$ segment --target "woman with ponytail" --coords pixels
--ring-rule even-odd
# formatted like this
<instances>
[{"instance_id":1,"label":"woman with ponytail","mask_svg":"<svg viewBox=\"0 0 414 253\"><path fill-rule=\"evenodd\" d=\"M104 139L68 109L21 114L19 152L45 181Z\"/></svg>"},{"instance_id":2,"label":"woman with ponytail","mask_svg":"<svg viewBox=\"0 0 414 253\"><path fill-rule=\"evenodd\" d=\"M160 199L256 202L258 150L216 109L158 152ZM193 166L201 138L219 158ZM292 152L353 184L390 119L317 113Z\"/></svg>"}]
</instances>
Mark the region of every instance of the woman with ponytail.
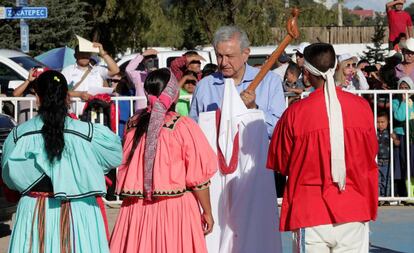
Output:
<instances>
[{"instance_id":1,"label":"woman with ponytail","mask_svg":"<svg viewBox=\"0 0 414 253\"><path fill-rule=\"evenodd\" d=\"M2 162L2 177L7 186L12 189L20 192L22 196L19 202L16 214L16 221L13 227L9 248L9 252L15 253L37 253L56 252L65 253L80 252L84 253L95 252L109 252L108 244L102 215L96 201L96 196L103 196L106 192L104 174L108 173L110 169L119 165L122 157L122 148L119 138L106 127L101 125L78 121L68 117L68 87L64 76L57 71L46 71L37 78L34 85L38 107L38 115L32 119L14 128L4 143Z\"/></svg>"},{"instance_id":2,"label":"woman with ponytail","mask_svg":"<svg viewBox=\"0 0 414 253\"><path fill-rule=\"evenodd\" d=\"M192 119L181 116L174 111L178 98L179 90L175 76L167 69L161 69L150 72L144 84L144 88L147 95L148 107L132 117L128 122L123 144L124 155L122 163L118 170L117 187L117 193L125 197L113 231L109 250L114 253L203 253L207 252L204 236L212 231L214 221L211 214L209 191L210 179L217 170L217 159L207 140L198 126Z\"/></svg>"}]
</instances>

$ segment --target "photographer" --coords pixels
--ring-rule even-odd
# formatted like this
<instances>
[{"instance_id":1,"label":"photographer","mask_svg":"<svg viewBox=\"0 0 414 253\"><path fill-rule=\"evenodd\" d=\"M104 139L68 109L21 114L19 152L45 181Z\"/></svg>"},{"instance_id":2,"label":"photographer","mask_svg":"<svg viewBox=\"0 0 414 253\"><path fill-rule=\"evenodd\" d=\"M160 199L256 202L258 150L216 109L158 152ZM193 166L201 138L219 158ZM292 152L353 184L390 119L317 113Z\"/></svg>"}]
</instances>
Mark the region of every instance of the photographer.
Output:
<instances>
[{"instance_id":1,"label":"photographer","mask_svg":"<svg viewBox=\"0 0 414 253\"><path fill-rule=\"evenodd\" d=\"M369 61L365 60L360 60L357 65L357 69L361 71L365 78L369 86L369 89L373 89L375 90L379 89L383 89L384 87L383 83L380 81L379 74L379 70L382 66L379 64L374 65L370 65Z\"/></svg>"}]
</instances>

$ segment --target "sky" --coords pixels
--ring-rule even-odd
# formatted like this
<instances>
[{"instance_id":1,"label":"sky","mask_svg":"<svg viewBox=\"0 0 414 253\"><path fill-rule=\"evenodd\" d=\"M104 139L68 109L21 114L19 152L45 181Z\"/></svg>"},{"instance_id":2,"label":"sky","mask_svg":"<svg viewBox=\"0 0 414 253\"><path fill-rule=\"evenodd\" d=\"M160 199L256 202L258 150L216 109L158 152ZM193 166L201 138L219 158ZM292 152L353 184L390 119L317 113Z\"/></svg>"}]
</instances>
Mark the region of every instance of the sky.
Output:
<instances>
[{"instance_id":1,"label":"sky","mask_svg":"<svg viewBox=\"0 0 414 253\"><path fill-rule=\"evenodd\" d=\"M390 2L390 0L345 0L345 5L346 7L351 9L358 5L366 9L373 9L376 11L385 11L385 4L388 2ZM407 0L405 6L405 7L414 2L414 0ZM332 4L338 2L335 0L328 0L326 1Z\"/></svg>"}]
</instances>

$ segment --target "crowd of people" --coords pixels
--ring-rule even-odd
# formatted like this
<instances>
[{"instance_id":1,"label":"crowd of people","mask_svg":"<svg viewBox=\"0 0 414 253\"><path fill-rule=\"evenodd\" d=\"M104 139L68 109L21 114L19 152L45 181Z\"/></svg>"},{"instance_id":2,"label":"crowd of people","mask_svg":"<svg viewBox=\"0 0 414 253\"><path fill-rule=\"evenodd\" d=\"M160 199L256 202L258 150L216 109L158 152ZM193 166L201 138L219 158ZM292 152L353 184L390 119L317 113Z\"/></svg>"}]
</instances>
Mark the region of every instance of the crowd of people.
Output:
<instances>
[{"instance_id":1,"label":"crowd of people","mask_svg":"<svg viewBox=\"0 0 414 253\"><path fill-rule=\"evenodd\" d=\"M222 26L215 32L213 43L218 65L208 64L201 70L203 58L194 51L190 51L172 61L170 68L157 69L157 50L148 49L131 60L123 73L99 42L94 44L108 68L95 65L91 62L91 53L75 49L76 63L60 72L52 70L30 71L28 80L15 90L15 97L29 94L36 97L37 115L14 128L3 145L1 183L11 197L19 199L8 252L140 252L169 253L217 252L221 253L282 252L280 231L293 231L296 252L369 252L369 222L377 218L378 196L391 196L390 160L394 161L395 196L410 196L407 180L407 159L414 168L414 154L407 155L407 146L414 145L414 106L410 94L380 96L376 99L354 95L349 91L375 89L414 89L414 38L399 39L398 51L386 56L385 65L373 65L348 54L337 55L332 45L324 43L301 43L293 57L282 53L276 69L265 74L259 86L253 90L250 85L260 71L260 66L253 67L248 64L250 42L245 31L236 26ZM88 93L93 86L114 88L114 95L146 96L134 102L134 115L129 118L130 104L120 104L120 119L125 121L117 137L111 124L103 125L77 120L77 115L84 113L80 106L71 104L71 97L80 97L86 109L96 98L110 103L107 97ZM123 200L113 231L109 231L102 199L111 180L104 176L118 166L115 191ZM277 194L284 196L279 220ZM373 109L377 110L377 130L374 126ZM99 110L108 112L110 118L113 111L110 106ZM191 101L179 98L183 95L192 95ZM390 157L391 141L394 148L394 157ZM287 109L285 96L290 94ZM304 91L309 93L305 99L301 96ZM392 119L394 129L389 128Z\"/></svg>"}]
</instances>

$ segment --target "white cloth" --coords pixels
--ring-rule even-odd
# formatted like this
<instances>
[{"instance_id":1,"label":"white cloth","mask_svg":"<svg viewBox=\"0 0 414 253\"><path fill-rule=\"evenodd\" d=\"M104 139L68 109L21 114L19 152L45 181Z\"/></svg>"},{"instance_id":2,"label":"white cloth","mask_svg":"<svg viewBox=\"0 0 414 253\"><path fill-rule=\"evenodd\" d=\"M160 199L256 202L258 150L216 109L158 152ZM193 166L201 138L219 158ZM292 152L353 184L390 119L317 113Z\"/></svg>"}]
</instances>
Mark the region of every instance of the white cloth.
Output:
<instances>
[{"instance_id":1,"label":"white cloth","mask_svg":"<svg viewBox=\"0 0 414 253\"><path fill-rule=\"evenodd\" d=\"M342 109L336 92L336 88L334 78L335 71L337 64L335 61L335 66L325 72L321 72L305 60L304 67L312 74L316 76L321 76L325 81L324 89L325 103L329 122L331 153L331 171L333 182L337 183L341 191L345 190L346 180L345 149L344 144L344 133L342 113Z\"/></svg>"},{"instance_id":2,"label":"white cloth","mask_svg":"<svg viewBox=\"0 0 414 253\"><path fill-rule=\"evenodd\" d=\"M74 91L88 91L90 87L103 87L104 81L109 78L108 73L108 69L104 67L100 66L94 66L91 71L79 86ZM74 64L63 68L62 73L66 79L69 87L74 86L80 81L82 77L86 70L87 69L81 68L75 64ZM78 103L72 103L72 111L79 115L81 114L85 103L82 102Z\"/></svg>"},{"instance_id":3,"label":"white cloth","mask_svg":"<svg viewBox=\"0 0 414 253\"><path fill-rule=\"evenodd\" d=\"M263 112L259 110L248 110L244 105L232 81L226 80L223 101L220 133L228 132L228 136L220 134L220 146L228 162L228 155L232 149L232 138L226 138L230 135L234 136L238 128L240 147L238 167L234 173L226 175L221 174L219 170L211 180L210 192L213 216L216 222L213 232L206 237L208 252L221 253L282 252L281 238L278 229L279 218L277 206L277 198L273 172L265 168L269 142ZM217 132L215 111L200 113L199 124L213 149L217 152Z\"/></svg>"},{"instance_id":4,"label":"white cloth","mask_svg":"<svg viewBox=\"0 0 414 253\"><path fill-rule=\"evenodd\" d=\"M241 122L241 116L249 111L241 99L236 89L230 89L225 87L234 87L234 79L225 79L225 86L223 98L227 98L225 102L223 102L221 109L221 121L218 134L219 136L218 143L223 154L226 160L227 166L229 165L232 156L233 150L233 142L237 133L239 132L239 125Z\"/></svg>"},{"instance_id":5,"label":"white cloth","mask_svg":"<svg viewBox=\"0 0 414 253\"><path fill-rule=\"evenodd\" d=\"M369 222L362 223L360 222L349 222L351 223L333 224L322 225L300 229L293 233L294 240L293 247L293 253L342 253L344 252L349 253L369 253Z\"/></svg>"}]
</instances>

